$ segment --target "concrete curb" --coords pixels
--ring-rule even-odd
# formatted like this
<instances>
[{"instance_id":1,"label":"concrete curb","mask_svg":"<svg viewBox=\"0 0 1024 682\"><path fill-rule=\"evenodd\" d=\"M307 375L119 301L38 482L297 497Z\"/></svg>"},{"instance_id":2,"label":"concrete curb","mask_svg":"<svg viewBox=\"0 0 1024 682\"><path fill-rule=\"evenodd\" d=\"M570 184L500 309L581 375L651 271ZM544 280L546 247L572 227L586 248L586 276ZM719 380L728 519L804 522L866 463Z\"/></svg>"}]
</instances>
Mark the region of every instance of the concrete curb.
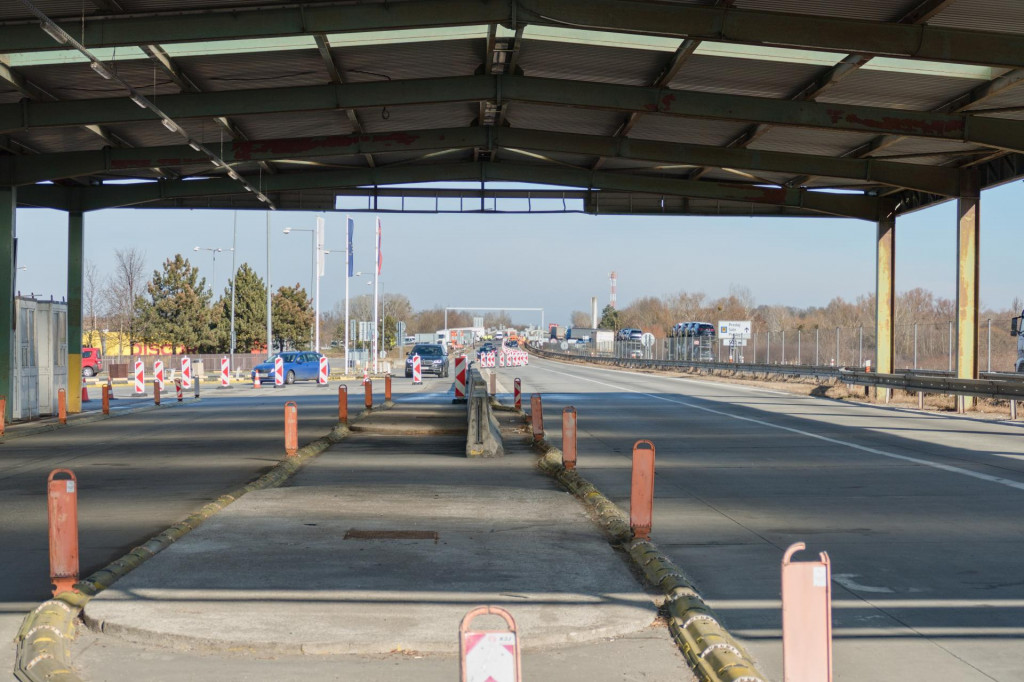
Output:
<instances>
[{"instance_id":1,"label":"concrete curb","mask_svg":"<svg viewBox=\"0 0 1024 682\"><path fill-rule=\"evenodd\" d=\"M478 369L471 367L467 377L467 432L466 457L501 458L505 453L499 425L492 411L492 398L488 393L486 383Z\"/></svg>"},{"instance_id":2,"label":"concrete curb","mask_svg":"<svg viewBox=\"0 0 1024 682\"><path fill-rule=\"evenodd\" d=\"M22 682L84 682L72 668L70 658L71 642L76 636L76 622L89 600L152 557L165 549L248 492L280 486L307 462L347 436L350 432L347 424L338 423L327 435L308 443L298 450L295 456L284 459L270 471L251 482L223 495L91 575L75 584L75 591L64 592L43 603L26 616L15 639L17 647L14 676ZM370 411L364 411L352 421L367 417Z\"/></svg>"},{"instance_id":3,"label":"concrete curb","mask_svg":"<svg viewBox=\"0 0 1024 682\"><path fill-rule=\"evenodd\" d=\"M678 647L697 676L706 682L765 682L769 679L760 672L742 647L720 623L716 614L704 601L680 569L649 540L633 540L628 515L574 470L566 470L561 463L562 452L543 439L534 445L542 453L537 467L557 480L569 491L595 512L603 529L612 541L627 551L635 567L641 571L649 583L659 588L666 597L665 605L669 613L669 627Z\"/></svg>"}]
</instances>

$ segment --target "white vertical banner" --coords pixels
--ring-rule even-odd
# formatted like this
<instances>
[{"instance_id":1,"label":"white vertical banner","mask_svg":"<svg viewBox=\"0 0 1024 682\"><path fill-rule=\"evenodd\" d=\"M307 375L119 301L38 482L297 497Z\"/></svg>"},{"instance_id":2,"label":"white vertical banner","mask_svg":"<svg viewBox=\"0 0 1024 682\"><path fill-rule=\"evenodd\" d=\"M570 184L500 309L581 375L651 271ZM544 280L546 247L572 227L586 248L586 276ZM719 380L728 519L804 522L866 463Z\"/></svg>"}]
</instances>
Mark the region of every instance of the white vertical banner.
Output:
<instances>
[{"instance_id":1,"label":"white vertical banner","mask_svg":"<svg viewBox=\"0 0 1024 682\"><path fill-rule=\"evenodd\" d=\"M353 252L352 245L354 230L354 221L350 216L346 216L347 233L346 246L346 259L345 296L345 369L343 374L347 375L351 367L349 354L350 342L350 317L349 294L350 278L354 275L353 266Z\"/></svg>"}]
</instances>

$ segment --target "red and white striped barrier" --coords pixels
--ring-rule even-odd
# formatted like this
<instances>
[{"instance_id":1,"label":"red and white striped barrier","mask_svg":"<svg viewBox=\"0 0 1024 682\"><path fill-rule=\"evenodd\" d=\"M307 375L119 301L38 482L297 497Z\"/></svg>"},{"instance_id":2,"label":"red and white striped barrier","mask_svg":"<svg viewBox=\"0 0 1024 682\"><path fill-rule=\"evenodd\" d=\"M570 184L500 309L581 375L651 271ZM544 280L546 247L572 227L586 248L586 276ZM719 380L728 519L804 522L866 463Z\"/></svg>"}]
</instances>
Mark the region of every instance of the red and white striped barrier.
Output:
<instances>
[{"instance_id":1,"label":"red and white striped barrier","mask_svg":"<svg viewBox=\"0 0 1024 682\"><path fill-rule=\"evenodd\" d=\"M181 357L182 388L189 391L192 387L192 380L193 382L192 374L191 361L189 357Z\"/></svg>"},{"instance_id":2,"label":"red and white striped barrier","mask_svg":"<svg viewBox=\"0 0 1024 682\"><path fill-rule=\"evenodd\" d=\"M284 383L283 359L279 356L274 358L274 381L275 387L283 385Z\"/></svg>"},{"instance_id":3,"label":"red and white striped barrier","mask_svg":"<svg viewBox=\"0 0 1024 682\"><path fill-rule=\"evenodd\" d=\"M176 393L176 397L178 402L183 402L183 382L179 378L174 381Z\"/></svg>"},{"instance_id":4,"label":"red and white striped barrier","mask_svg":"<svg viewBox=\"0 0 1024 682\"><path fill-rule=\"evenodd\" d=\"M326 385L328 382L328 361L326 357L322 356L319 359L318 385Z\"/></svg>"},{"instance_id":5,"label":"red and white striped barrier","mask_svg":"<svg viewBox=\"0 0 1024 682\"><path fill-rule=\"evenodd\" d=\"M134 376L135 394L141 394L145 393L144 365L141 358L135 361L134 366Z\"/></svg>"},{"instance_id":6,"label":"red and white striped barrier","mask_svg":"<svg viewBox=\"0 0 1024 682\"><path fill-rule=\"evenodd\" d=\"M500 368L504 368L505 366L505 353L503 352L499 354L498 359L498 363Z\"/></svg>"},{"instance_id":7,"label":"red and white striped barrier","mask_svg":"<svg viewBox=\"0 0 1024 682\"><path fill-rule=\"evenodd\" d=\"M455 371L456 375L455 382L455 400L461 401L466 399L466 373L467 359L465 355L459 355L455 361Z\"/></svg>"},{"instance_id":8,"label":"red and white striped barrier","mask_svg":"<svg viewBox=\"0 0 1024 682\"><path fill-rule=\"evenodd\" d=\"M417 385L422 383L422 369L420 356L418 354L413 356L412 366L413 374L413 384Z\"/></svg>"},{"instance_id":9,"label":"red and white striped barrier","mask_svg":"<svg viewBox=\"0 0 1024 682\"><path fill-rule=\"evenodd\" d=\"M222 357L221 361L220 378L220 384L222 388L227 388L230 384L230 360L226 357Z\"/></svg>"},{"instance_id":10,"label":"red and white striped barrier","mask_svg":"<svg viewBox=\"0 0 1024 682\"><path fill-rule=\"evenodd\" d=\"M161 392L163 392L165 387L164 370L164 363L160 360L156 360L154 363L154 379L157 383Z\"/></svg>"}]
</instances>

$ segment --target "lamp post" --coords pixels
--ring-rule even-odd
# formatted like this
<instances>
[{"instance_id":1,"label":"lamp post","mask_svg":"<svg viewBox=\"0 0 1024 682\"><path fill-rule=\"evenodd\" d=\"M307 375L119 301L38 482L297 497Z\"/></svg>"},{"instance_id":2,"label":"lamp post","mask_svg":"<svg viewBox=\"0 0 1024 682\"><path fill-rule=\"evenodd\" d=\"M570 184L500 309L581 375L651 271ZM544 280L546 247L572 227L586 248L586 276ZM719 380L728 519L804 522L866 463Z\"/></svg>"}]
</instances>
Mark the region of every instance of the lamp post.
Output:
<instances>
[{"instance_id":1,"label":"lamp post","mask_svg":"<svg viewBox=\"0 0 1024 682\"><path fill-rule=\"evenodd\" d=\"M312 266L311 289L314 299L314 312L315 316L314 331L314 350L319 352L320 348L319 280L323 273L322 259L324 236L324 221L323 217L317 217L317 228L301 228L285 227L282 232L287 235L293 232L310 232L312 236Z\"/></svg>"},{"instance_id":2,"label":"lamp post","mask_svg":"<svg viewBox=\"0 0 1024 682\"><path fill-rule=\"evenodd\" d=\"M215 291L216 281L216 257L217 253L223 252L223 248L203 247L195 246L193 250L195 252L204 251L208 251L212 253L213 261L213 265L211 281L211 291Z\"/></svg>"}]
</instances>

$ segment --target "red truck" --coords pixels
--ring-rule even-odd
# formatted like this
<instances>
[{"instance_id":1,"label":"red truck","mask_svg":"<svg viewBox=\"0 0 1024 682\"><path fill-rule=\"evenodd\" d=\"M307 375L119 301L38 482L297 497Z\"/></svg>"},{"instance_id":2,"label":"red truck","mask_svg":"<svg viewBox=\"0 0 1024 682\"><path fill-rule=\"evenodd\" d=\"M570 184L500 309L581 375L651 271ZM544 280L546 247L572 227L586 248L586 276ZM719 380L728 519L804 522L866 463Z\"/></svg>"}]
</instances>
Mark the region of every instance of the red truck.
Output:
<instances>
[{"instance_id":1,"label":"red truck","mask_svg":"<svg viewBox=\"0 0 1024 682\"><path fill-rule=\"evenodd\" d=\"M86 377L91 377L101 372L103 368L102 361L99 348L82 347L81 357L82 375Z\"/></svg>"}]
</instances>

